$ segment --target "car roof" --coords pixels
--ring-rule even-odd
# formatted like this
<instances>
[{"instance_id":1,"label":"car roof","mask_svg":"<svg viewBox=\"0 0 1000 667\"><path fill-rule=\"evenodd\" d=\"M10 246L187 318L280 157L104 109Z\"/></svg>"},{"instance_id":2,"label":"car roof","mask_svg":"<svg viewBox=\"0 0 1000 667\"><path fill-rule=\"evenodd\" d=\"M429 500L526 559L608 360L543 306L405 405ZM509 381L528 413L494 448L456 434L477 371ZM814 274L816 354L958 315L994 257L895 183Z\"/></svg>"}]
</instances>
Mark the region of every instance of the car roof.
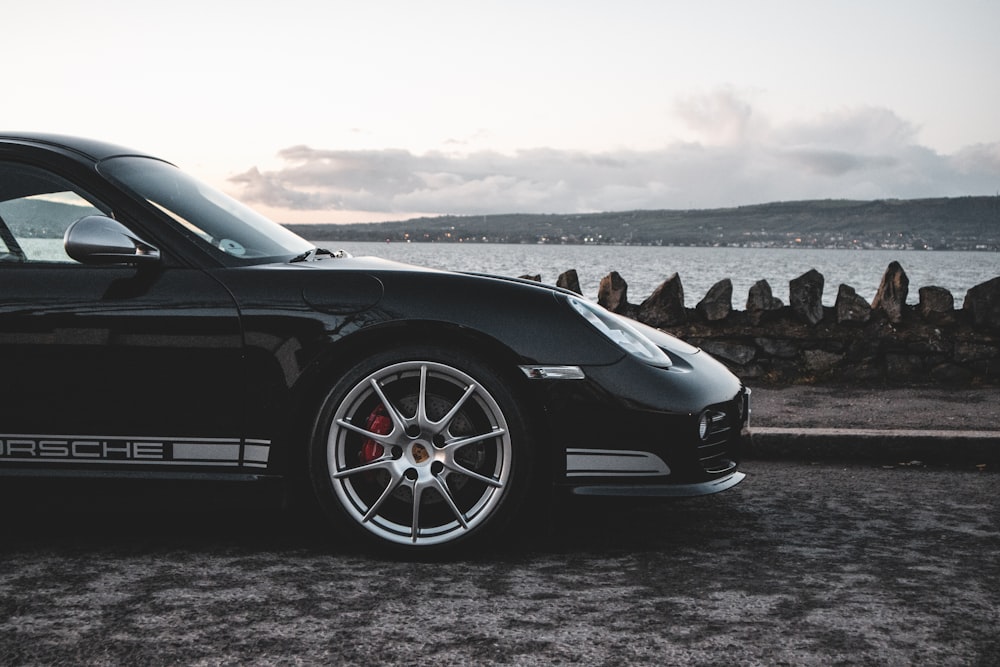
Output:
<instances>
[{"instance_id":1,"label":"car roof","mask_svg":"<svg viewBox=\"0 0 1000 667\"><path fill-rule=\"evenodd\" d=\"M96 162L113 156L130 155L148 156L148 154L111 143L80 137L48 133L28 132L0 132L0 143L29 145L59 149L71 152Z\"/></svg>"}]
</instances>

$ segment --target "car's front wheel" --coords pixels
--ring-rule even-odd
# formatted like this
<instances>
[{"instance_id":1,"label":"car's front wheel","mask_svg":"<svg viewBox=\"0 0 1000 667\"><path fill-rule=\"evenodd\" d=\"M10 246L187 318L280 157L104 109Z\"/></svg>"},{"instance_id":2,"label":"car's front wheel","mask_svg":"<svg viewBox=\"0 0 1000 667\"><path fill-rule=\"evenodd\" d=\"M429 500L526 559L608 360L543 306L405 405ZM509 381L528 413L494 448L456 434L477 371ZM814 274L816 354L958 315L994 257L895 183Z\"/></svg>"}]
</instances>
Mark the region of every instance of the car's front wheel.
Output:
<instances>
[{"instance_id":1,"label":"car's front wheel","mask_svg":"<svg viewBox=\"0 0 1000 667\"><path fill-rule=\"evenodd\" d=\"M491 367L471 356L431 347L414 348L376 355L355 366L336 383L324 402L315 428L311 454L313 483L328 513L381 545L422 552L448 548L472 542L501 530L520 506L530 486L533 453L528 442L528 431L523 410L508 386Z\"/></svg>"}]
</instances>

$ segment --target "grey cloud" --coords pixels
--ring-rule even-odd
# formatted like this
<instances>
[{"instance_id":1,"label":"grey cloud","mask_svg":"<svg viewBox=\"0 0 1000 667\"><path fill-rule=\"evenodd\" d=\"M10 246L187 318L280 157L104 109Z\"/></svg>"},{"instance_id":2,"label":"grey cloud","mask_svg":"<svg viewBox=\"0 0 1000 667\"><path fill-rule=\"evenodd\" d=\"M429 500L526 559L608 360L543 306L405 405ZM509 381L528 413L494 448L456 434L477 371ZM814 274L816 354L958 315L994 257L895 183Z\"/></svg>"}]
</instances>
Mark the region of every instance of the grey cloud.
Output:
<instances>
[{"instance_id":1,"label":"grey cloud","mask_svg":"<svg viewBox=\"0 0 1000 667\"><path fill-rule=\"evenodd\" d=\"M989 144L979 144L967 147L960 151L951 158L950 162L958 172L972 176L983 175L991 176L993 180L993 187L1000 190L1000 184L996 183L997 176L1000 172L1000 142Z\"/></svg>"},{"instance_id":2,"label":"grey cloud","mask_svg":"<svg viewBox=\"0 0 1000 667\"><path fill-rule=\"evenodd\" d=\"M717 143L678 143L659 150L592 153L539 147L510 154L487 151L462 154L438 152L415 154L405 150L325 150L296 145L279 152L285 166L275 171L249 170L233 178L245 200L289 209L368 211L383 214L476 214L522 212L561 213L648 208L705 208L784 200L822 198L899 198L993 194L1000 186L1000 142L970 147L952 155L942 155L916 144L916 128L887 109L864 109L828 115L811 122L775 128L763 119L749 123L754 111L733 97L706 107L715 115L704 126L721 123L725 140ZM699 107L693 102L686 109L694 115Z\"/></svg>"},{"instance_id":3,"label":"grey cloud","mask_svg":"<svg viewBox=\"0 0 1000 667\"><path fill-rule=\"evenodd\" d=\"M916 144L918 128L888 109L866 107L824 114L811 122L790 124L774 130L774 141L783 144L822 146L849 151L868 153L896 150Z\"/></svg>"},{"instance_id":4,"label":"grey cloud","mask_svg":"<svg viewBox=\"0 0 1000 667\"><path fill-rule=\"evenodd\" d=\"M882 168L890 169L896 164L897 159L890 156L866 156L843 151L823 149L792 149L787 154L790 160L808 170L827 176L840 176L863 169Z\"/></svg>"},{"instance_id":5,"label":"grey cloud","mask_svg":"<svg viewBox=\"0 0 1000 667\"><path fill-rule=\"evenodd\" d=\"M284 179L273 173L263 174L254 167L243 173L228 179L242 188L242 195L245 200L267 204L276 207L303 210L317 208L338 208L305 191L286 184Z\"/></svg>"}]
</instances>

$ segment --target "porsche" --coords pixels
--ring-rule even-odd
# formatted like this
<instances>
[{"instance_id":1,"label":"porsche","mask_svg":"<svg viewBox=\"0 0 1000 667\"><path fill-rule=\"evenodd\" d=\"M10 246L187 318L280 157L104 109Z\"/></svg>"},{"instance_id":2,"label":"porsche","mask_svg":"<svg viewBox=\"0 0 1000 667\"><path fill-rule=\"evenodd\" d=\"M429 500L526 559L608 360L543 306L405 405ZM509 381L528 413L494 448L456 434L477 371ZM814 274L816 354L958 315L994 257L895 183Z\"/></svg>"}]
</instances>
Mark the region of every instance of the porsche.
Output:
<instances>
[{"instance_id":1,"label":"porsche","mask_svg":"<svg viewBox=\"0 0 1000 667\"><path fill-rule=\"evenodd\" d=\"M745 477L737 468L749 411L749 389L710 355L662 331L616 315L576 293L522 279L434 270L318 247L159 158L100 141L35 133L0 133L0 476L54 481L132 479L144 484L203 483L277 484L291 495L306 488L336 536L353 534L377 546L414 553L446 552L498 538L540 511L552 493L589 496L668 497L704 495L729 489Z\"/></svg>"}]
</instances>

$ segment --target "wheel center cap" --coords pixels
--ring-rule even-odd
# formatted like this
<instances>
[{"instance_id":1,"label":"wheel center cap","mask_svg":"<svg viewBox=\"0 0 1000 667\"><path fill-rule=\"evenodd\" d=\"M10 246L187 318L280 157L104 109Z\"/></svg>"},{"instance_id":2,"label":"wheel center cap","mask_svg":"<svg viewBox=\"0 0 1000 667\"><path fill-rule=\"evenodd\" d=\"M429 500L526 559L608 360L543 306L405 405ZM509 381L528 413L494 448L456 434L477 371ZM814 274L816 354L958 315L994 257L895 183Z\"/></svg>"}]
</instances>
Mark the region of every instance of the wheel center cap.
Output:
<instances>
[{"instance_id":1,"label":"wheel center cap","mask_svg":"<svg viewBox=\"0 0 1000 667\"><path fill-rule=\"evenodd\" d=\"M430 457L429 453L424 445L418 443L413 445L411 451L414 461L419 464L427 461Z\"/></svg>"}]
</instances>

